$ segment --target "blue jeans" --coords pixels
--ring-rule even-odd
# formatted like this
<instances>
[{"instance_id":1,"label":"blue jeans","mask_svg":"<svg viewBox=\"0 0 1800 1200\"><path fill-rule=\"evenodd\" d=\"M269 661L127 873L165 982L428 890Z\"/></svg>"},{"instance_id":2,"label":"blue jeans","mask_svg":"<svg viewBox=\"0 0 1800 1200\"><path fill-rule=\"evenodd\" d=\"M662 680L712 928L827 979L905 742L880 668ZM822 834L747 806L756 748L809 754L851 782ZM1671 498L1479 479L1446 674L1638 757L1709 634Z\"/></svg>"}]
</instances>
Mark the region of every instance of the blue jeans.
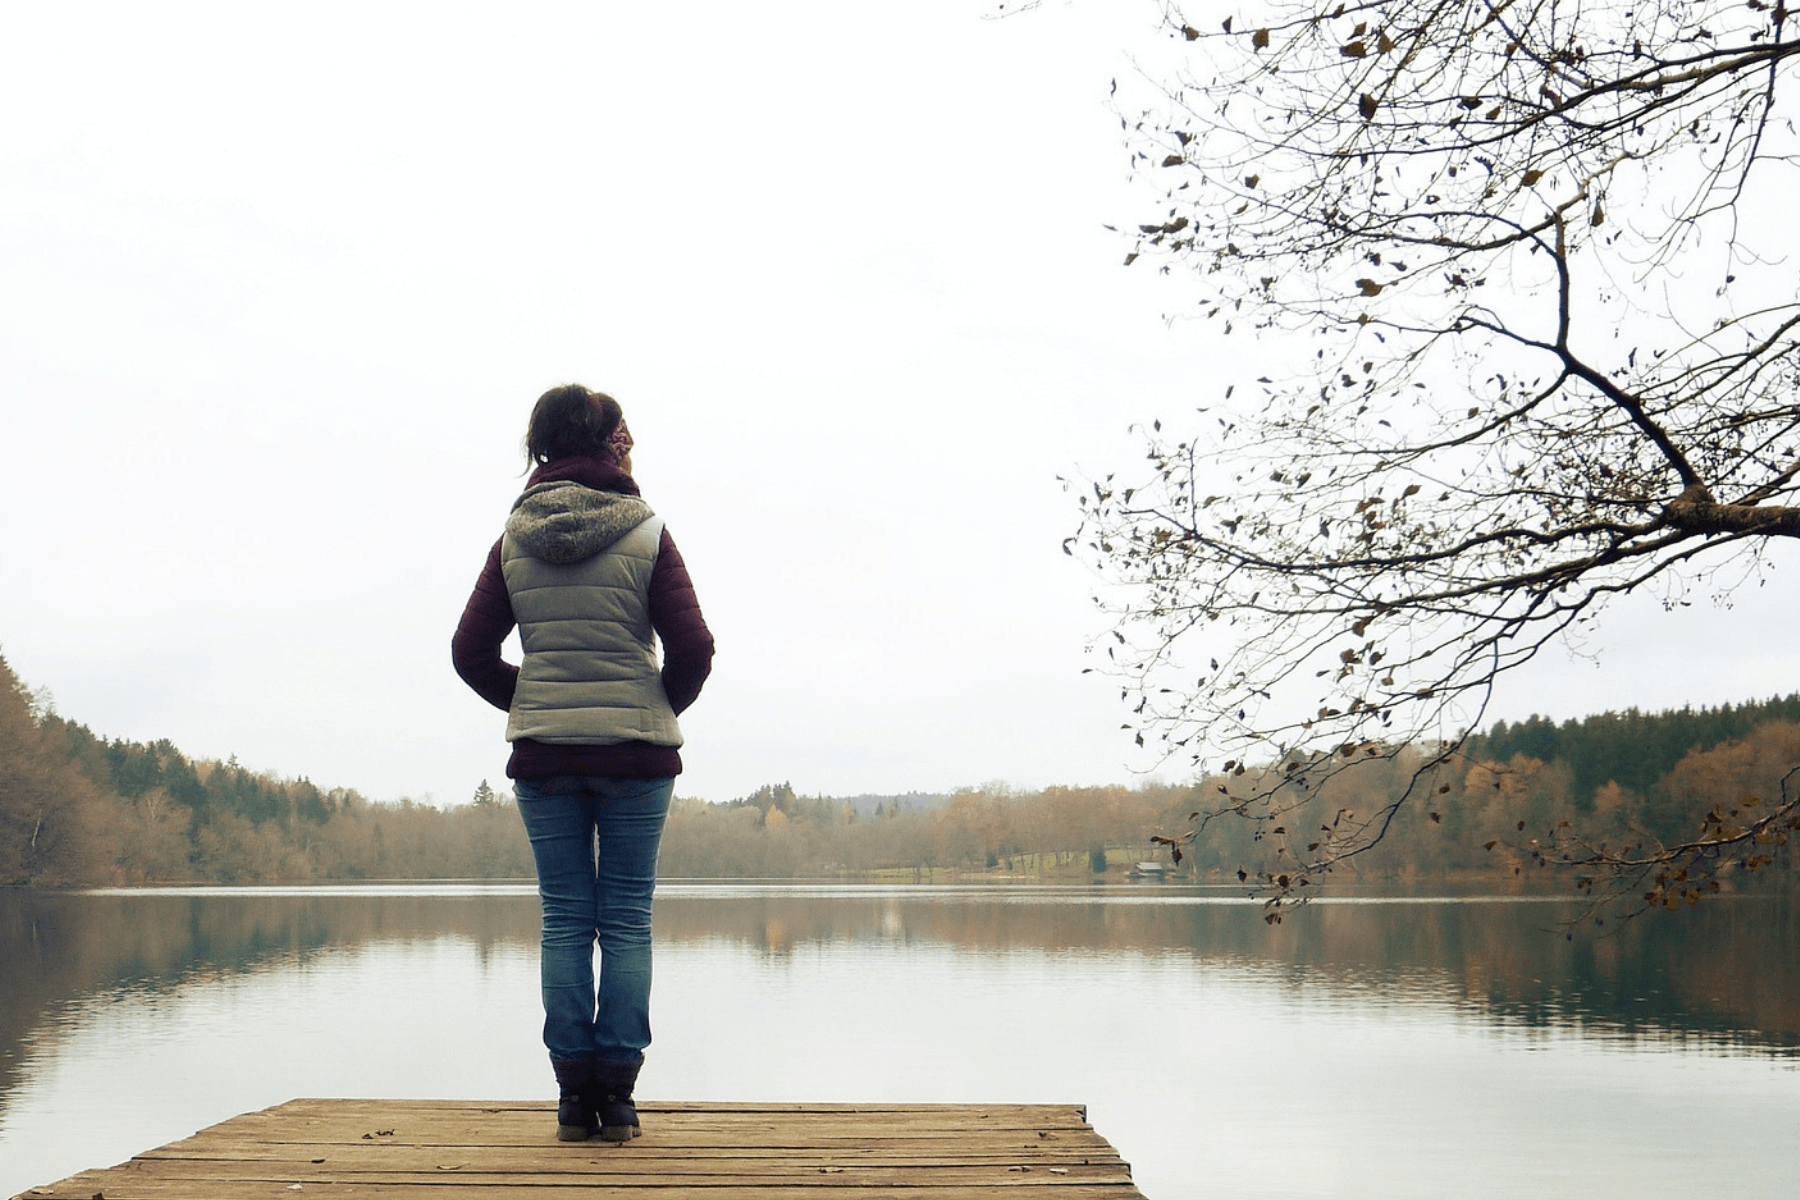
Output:
<instances>
[{"instance_id":1,"label":"blue jeans","mask_svg":"<svg viewBox=\"0 0 1800 1200\"><path fill-rule=\"evenodd\" d=\"M535 858L543 911L541 969L545 1044L552 1059L584 1060L590 1057L638 1065L651 1038L648 1013L651 978L652 899L660 838L673 788L673 779L642 780L571 776L538 781L516 780L518 803ZM596 939L600 947L600 972L596 989L593 955Z\"/></svg>"}]
</instances>

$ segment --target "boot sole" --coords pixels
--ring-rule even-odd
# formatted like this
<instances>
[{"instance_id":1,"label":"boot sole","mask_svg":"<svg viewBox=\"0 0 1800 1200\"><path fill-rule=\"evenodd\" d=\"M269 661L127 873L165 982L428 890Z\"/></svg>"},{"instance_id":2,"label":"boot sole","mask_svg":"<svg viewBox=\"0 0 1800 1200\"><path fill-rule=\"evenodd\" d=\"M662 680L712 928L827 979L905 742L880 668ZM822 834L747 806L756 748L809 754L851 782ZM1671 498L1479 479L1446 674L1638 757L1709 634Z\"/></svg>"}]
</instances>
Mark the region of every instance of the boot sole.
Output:
<instances>
[{"instance_id":1,"label":"boot sole","mask_svg":"<svg viewBox=\"0 0 1800 1200\"><path fill-rule=\"evenodd\" d=\"M591 1136L591 1131L584 1126L568 1126L559 1124L557 1128L557 1140L566 1142L585 1141Z\"/></svg>"},{"instance_id":2,"label":"boot sole","mask_svg":"<svg viewBox=\"0 0 1800 1200\"><path fill-rule=\"evenodd\" d=\"M599 1130L599 1136L601 1140L612 1142L625 1142L642 1135L641 1127L632 1125L622 1126L601 1126Z\"/></svg>"}]
</instances>

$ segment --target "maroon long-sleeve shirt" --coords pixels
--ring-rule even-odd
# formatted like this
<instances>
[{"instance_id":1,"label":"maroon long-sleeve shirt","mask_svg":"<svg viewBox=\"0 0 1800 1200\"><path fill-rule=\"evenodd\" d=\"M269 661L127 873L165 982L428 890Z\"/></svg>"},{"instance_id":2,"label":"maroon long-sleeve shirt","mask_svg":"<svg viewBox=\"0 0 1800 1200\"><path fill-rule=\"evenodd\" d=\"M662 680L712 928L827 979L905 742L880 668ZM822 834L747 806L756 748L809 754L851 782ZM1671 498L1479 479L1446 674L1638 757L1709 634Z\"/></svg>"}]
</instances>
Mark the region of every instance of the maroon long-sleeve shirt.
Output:
<instances>
[{"instance_id":1,"label":"maroon long-sleeve shirt","mask_svg":"<svg viewBox=\"0 0 1800 1200\"><path fill-rule=\"evenodd\" d=\"M678 715L694 702L710 672L715 644L703 617L685 562L665 526L649 587L647 611L662 648L661 679L672 708ZM517 623L501 570L501 543L497 540L489 553L452 639L452 660L458 675L481 697L503 711L510 710L520 668L501 659L501 645ZM535 780L574 774L623 778L666 778L682 770L678 748L633 741L607 745L548 743L523 738L516 741L506 770L509 778ZM527 486L554 480L570 480L596 489L639 495L636 483L611 462L596 456L556 460L535 470Z\"/></svg>"}]
</instances>

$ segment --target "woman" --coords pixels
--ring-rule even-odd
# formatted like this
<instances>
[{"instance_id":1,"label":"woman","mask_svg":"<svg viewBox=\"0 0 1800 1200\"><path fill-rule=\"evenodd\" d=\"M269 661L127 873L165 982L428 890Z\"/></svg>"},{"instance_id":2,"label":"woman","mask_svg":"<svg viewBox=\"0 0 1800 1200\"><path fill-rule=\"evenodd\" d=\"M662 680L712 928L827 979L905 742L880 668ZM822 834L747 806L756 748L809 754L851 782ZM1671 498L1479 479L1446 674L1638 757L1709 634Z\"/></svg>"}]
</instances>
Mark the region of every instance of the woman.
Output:
<instances>
[{"instance_id":1,"label":"woman","mask_svg":"<svg viewBox=\"0 0 1800 1200\"><path fill-rule=\"evenodd\" d=\"M574 384L544 392L531 415L524 446L533 471L479 577L452 642L457 673L484 699L508 712L509 767L536 863L543 911L541 972L546 1044L559 1090L558 1138L626 1141L641 1131L631 1096L650 1036L651 906L659 839L680 761L677 715L694 702L709 672L714 647L682 558L628 473L630 442L617 401ZM517 624L524 658L517 668L501 660L501 644ZM597 984L592 960L596 939L601 949ZM653 637L663 644L659 665Z\"/></svg>"}]
</instances>

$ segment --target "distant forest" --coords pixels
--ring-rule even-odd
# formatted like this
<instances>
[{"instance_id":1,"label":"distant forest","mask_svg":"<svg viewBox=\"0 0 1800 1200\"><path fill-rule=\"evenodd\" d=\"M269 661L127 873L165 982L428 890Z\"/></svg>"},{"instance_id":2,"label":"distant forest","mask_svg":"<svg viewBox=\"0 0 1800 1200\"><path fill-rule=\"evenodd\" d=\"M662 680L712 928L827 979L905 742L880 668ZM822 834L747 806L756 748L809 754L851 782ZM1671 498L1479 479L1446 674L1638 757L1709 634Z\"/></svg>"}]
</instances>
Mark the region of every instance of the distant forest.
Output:
<instances>
[{"instance_id":1,"label":"distant forest","mask_svg":"<svg viewBox=\"0 0 1800 1200\"><path fill-rule=\"evenodd\" d=\"M104 739L34 699L0 657L0 886L532 878L531 856L510 795L481 780L468 803L444 809L410 802L374 802L349 789L270 777L228 762L191 760L166 740L148 743ZM1592 840L1624 845L1690 838L1710 805L1779 795L1782 777L1800 761L1800 695L1732 706L1651 714L1631 710L1557 724L1537 717L1475 735L1457 760L1435 776L1429 802L1408 806L1377 849L1357 860L1353 872L1368 877L1512 876L1522 869L1513 839L1569 820ZM724 805L677 799L665 833L660 871L666 878L1080 878L1122 874L1142 859L1176 867L1151 838L1187 835L1223 781L1209 776L1188 785L966 789L947 796L813 798L776 783ZM1336 778L1309 797L1278 837L1301 837L1342 810L1369 812L1405 786L1416 759L1404 755ZM1244 865L1265 861L1277 849L1245 821L1209 821L1185 848L1179 873L1199 880L1233 880Z\"/></svg>"}]
</instances>

